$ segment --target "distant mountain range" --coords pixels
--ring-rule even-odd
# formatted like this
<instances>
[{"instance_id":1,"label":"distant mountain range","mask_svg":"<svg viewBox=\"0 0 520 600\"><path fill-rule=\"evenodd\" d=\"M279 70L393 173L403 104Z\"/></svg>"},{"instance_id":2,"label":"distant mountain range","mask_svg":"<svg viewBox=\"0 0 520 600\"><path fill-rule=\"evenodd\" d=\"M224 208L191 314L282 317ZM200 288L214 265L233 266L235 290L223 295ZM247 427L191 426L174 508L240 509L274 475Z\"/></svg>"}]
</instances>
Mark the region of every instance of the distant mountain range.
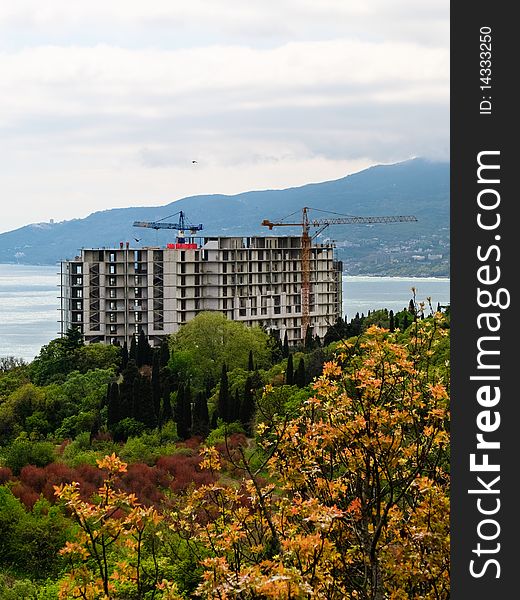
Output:
<instances>
[{"instance_id":1,"label":"distant mountain range","mask_svg":"<svg viewBox=\"0 0 520 600\"><path fill-rule=\"evenodd\" d=\"M353 274L404 275L449 275L449 164L417 159L390 165L378 165L340 179L280 190L251 191L235 195L204 195L189 197L162 206L119 208L96 212L85 218L53 223L36 223L0 235L0 263L41 264L54 264L62 259L75 257L81 247L112 247L128 240L132 246L164 244L175 239L175 230L153 230L133 227L134 220L151 221L158 220L183 210L192 224L203 223L204 229L201 234L205 236L239 236L266 235L270 232L259 224L264 219L275 221L306 206L329 212L369 216L414 214L418 222L377 225L355 225L331 226L324 230L319 240L332 239L338 244L338 253L347 272ZM275 234L299 234L299 229L283 228ZM315 213L316 217L326 217L324 213Z\"/></svg>"}]
</instances>

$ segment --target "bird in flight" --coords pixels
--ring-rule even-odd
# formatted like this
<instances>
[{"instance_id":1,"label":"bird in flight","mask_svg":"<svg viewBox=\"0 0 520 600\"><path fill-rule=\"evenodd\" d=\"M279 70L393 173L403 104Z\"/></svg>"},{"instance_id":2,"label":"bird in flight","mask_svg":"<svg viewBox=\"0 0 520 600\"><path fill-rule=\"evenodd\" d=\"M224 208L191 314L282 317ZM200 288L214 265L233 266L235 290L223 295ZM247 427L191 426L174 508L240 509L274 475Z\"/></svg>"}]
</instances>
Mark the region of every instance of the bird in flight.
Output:
<instances>
[{"instance_id":1,"label":"bird in flight","mask_svg":"<svg viewBox=\"0 0 520 600\"><path fill-rule=\"evenodd\" d=\"M141 241L140 237L139 239L134 237L134 239L136 242L140 242Z\"/></svg>"},{"instance_id":2,"label":"bird in flight","mask_svg":"<svg viewBox=\"0 0 520 600\"><path fill-rule=\"evenodd\" d=\"M192 160L192 164L197 164L197 161L196 160Z\"/></svg>"}]
</instances>

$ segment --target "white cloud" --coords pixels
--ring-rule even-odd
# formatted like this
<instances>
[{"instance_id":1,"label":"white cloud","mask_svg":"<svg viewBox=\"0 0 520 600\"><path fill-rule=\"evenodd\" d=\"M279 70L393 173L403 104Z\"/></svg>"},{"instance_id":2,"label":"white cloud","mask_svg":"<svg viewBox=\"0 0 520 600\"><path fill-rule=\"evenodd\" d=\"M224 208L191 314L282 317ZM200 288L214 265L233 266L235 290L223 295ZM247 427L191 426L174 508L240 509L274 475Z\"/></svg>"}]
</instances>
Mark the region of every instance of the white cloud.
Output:
<instances>
[{"instance_id":1,"label":"white cloud","mask_svg":"<svg viewBox=\"0 0 520 600\"><path fill-rule=\"evenodd\" d=\"M0 175L2 188L17 200L2 224L3 231L27 222L28 206L41 218L68 218L111 206L164 203L184 195L206 192L232 193L253 188L282 187L337 177L377 162L389 162L419 155L447 158L449 131L449 88L448 3L444 0L429 6L407 0L372 0L362 3L343 0L265 0L259 3L230 0L99 1L81 2L20 0L0 6L0 107ZM198 158L196 172L190 159Z\"/></svg>"}]
</instances>

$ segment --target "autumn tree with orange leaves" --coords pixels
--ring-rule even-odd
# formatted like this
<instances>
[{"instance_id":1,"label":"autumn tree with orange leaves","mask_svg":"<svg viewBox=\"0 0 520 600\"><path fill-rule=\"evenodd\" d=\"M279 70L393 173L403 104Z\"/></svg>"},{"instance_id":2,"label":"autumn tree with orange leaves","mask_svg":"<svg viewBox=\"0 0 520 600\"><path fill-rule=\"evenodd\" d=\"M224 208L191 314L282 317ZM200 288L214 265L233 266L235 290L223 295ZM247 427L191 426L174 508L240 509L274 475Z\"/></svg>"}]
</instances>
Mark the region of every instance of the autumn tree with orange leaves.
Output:
<instances>
[{"instance_id":1,"label":"autumn tree with orange leaves","mask_svg":"<svg viewBox=\"0 0 520 600\"><path fill-rule=\"evenodd\" d=\"M259 423L259 444L265 448L266 462L253 469L251 460L242 449L232 460L244 472L241 486L214 484L197 489L176 518L179 534L205 548L211 554L201 558L205 571L197 593L204 598L287 599L307 598L381 600L442 599L449 598L448 401L449 378L448 365L439 360L439 350L448 334L442 315L436 313L432 318L416 321L408 338L373 326L356 341L339 344L336 360L326 364L321 377L313 383L313 396L301 406L298 416L289 421L281 415L267 424ZM219 458L210 449L206 467L220 469ZM258 475L267 467L271 483L262 482Z\"/></svg>"}]
</instances>

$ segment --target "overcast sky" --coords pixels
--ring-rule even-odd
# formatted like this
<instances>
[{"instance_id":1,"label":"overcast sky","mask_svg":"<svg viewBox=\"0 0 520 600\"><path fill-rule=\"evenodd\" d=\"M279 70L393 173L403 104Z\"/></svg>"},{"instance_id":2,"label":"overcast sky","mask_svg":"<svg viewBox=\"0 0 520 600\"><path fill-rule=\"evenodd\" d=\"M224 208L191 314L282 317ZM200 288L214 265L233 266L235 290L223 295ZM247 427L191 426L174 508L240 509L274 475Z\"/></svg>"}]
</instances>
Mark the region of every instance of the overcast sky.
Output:
<instances>
[{"instance_id":1,"label":"overcast sky","mask_svg":"<svg viewBox=\"0 0 520 600\"><path fill-rule=\"evenodd\" d=\"M412 0L105 0L20 0L0 3L0 191L2 203L1 232L33 222L83 217L97 210L116 207L165 204L185 196L206 193L234 193L256 189L281 188L338 178L376 163L390 163L417 156L447 160L449 151L449 0L425 3Z\"/></svg>"}]
</instances>

